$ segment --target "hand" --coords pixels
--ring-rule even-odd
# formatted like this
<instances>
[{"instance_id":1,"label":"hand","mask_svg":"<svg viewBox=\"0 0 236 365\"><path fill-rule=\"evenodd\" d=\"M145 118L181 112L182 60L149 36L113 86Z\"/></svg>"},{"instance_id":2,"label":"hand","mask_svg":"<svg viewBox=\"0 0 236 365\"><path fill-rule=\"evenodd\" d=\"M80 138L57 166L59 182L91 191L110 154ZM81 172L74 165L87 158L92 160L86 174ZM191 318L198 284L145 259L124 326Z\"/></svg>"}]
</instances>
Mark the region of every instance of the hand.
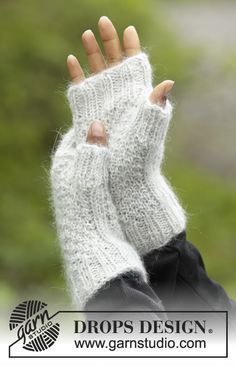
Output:
<instances>
[{"instance_id":1,"label":"hand","mask_svg":"<svg viewBox=\"0 0 236 365\"><path fill-rule=\"evenodd\" d=\"M107 64L103 55L92 32L87 30L82 36L83 44L86 51L91 72L96 74L86 79L78 60L73 56L68 57L68 66L72 79L67 92L67 96L71 110L74 130L77 145L83 144L87 139L87 143L108 144L109 156L109 189L123 230L130 243L134 244L140 254L144 254L167 243L176 235L185 230L185 217L184 212L169 185L162 174L162 165L165 140L172 114L172 105L166 98L166 94L173 87L173 82L167 80L153 88L151 80L151 65L145 52L141 52L139 39L134 27L129 27L125 29L123 45L120 44L117 33L112 23L105 16L99 20L99 28L105 51ZM106 125L95 124L96 135L94 135L94 122L91 128L91 121L100 120ZM107 130L109 139L104 134Z\"/></svg>"},{"instance_id":2,"label":"hand","mask_svg":"<svg viewBox=\"0 0 236 365\"><path fill-rule=\"evenodd\" d=\"M139 38L136 30L134 26L130 26L125 29L123 37L123 48L120 42L117 32L113 24L106 16L103 16L99 19L98 26L101 38L104 47L106 58L104 57L93 33L91 30L87 30L83 33L82 38L83 46L87 55L89 66L91 73L97 73L122 61L123 56L129 57L137 54L141 51ZM164 106L166 102L166 96L171 90L175 82L170 80L165 80L154 88L149 97L152 103L156 103L161 106ZM79 62L75 56L69 55L67 60L67 64L70 76L73 83L78 83L86 78Z\"/></svg>"}]
</instances>

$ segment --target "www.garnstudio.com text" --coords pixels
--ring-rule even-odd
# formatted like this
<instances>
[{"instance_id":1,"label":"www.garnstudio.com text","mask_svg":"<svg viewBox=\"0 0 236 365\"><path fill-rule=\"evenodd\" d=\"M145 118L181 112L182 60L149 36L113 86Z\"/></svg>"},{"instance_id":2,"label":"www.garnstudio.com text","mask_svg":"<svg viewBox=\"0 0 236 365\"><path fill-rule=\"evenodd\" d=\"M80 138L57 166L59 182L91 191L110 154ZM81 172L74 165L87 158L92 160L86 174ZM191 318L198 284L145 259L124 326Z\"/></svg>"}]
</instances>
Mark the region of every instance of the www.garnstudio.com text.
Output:
<instances>
[{"instance_id":1,"label":"www.garnstudio.com text","mask_svg":"<svg viewBox=\"0 0 236 365\"><path fill-rule=\"evenodd\" d=\"M187 349L185 348L191 349L195 348L196 349L206 349L206 341L198 339L196 340L183 340L177 341L173 340L169 340L165 337L161 337L160 339L156 340L146 338L138 340L133 339L123 340L125 339L113 340L75 340L74 342L76 349L107 349L110 351L114 351L117 349L171 349L177 348Z\"/></svg>"},{"instance_id":2,"label":"www.garnstudio.com text","mask_svg":"<svg viewBox=\"0 0 236 365\"><path fill-rule=\"evenodd\" d=\"M207 330L206 325L206 320L198 321L200 320L155 320L151 321L147 320L141 320L133 322L132 320L127 320L123 321L119 320L102 320L104 321L89 320L85 321L81 320L74 320L75 329L74 333L79 334L99 334L103 335L110 334L177 334L205 334ZM85 339L74 340L75 347L78 349L107 349L110 351L114 351L117 349L156 349L164 348L168 349L179 348L195 348L201 349L206 348L206 341L202 339L187 339L189 340L182 339L177 341L166 337L161 337L157 339L150 339L146 338L142 339L111 339L107 340Z\"/></svg>"}]
</instances>

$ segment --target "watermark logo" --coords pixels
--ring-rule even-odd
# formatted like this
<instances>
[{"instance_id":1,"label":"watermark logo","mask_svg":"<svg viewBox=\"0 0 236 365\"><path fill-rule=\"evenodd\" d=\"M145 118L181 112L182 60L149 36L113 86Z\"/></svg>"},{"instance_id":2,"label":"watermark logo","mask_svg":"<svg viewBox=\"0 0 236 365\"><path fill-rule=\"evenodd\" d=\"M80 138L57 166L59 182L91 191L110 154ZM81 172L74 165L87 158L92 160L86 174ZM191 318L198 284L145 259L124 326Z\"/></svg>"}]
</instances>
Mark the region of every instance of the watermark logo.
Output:
<instances>
[{"instance_id":1,"label":"watermark logo","mask_svg":"<svg viewBox=\"0 0 236 365\"><path fill-rule=\"evenodd\" d=\"M10 316L9 326L14 338L8 349L8 358L114 358L176 358L227 358L229 345L228 336L228 311L222 311L114 311L91 311L59 310L49 316L47 304L42 301L30 300L21 303L15 307Z\"/></svg>"},{"instance_id":2,"label":"watermark logo","mask_svg":"<svg viewBox=\"0 0 236 365\"><path fill-rule=\"evenodd\" d=\"M59 323L55 323L49 316L47 308L47 304L41 301L35 300L29 300L21 303L15 307L11 314L9 324L10 330L15 330L17 334L17 340L22 341L22 347L27 350L35 352L43 351L47 349L53 345L56 341L58 337L60 329Z\"/></svg>"}]
</instances>

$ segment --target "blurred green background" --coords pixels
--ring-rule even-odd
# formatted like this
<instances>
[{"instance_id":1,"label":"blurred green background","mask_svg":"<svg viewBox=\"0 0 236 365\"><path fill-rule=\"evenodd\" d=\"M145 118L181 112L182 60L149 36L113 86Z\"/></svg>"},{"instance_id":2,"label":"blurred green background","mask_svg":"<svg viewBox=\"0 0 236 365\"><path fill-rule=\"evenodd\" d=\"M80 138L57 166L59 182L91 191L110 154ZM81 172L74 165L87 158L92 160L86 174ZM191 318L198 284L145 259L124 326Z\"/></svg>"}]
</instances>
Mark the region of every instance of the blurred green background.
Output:
<instances>
[{"instance_id":1,"label":"blurred green background","mask_svg":"<svg viewBox=\"0 0 236 365\"><path fill-rule=\"evenodd\" d=\"M174 119L168 139L165 171L180 197L188 213L188 238L200 249L210 276L224 286L230 296L236 300L236 222L235 115L236 56L235 43L236 26L233 16L236 12L236 4L232 1L178 1L124 0L118 1L96 0L40 0L1 0L0 5L0 26L1 30L0 55L0 93L1 97L0 118L1 171L0 240L0 304L4 307L21 300L36 298L55 301L60 304L69 302L64 280L59 247L56 237L50 203L50 190L48 179L50 156L58 131L63 132L69 127L71 118L64 94L68 76L65 64L67 55L71 53L76 54L87 71L86 61L80 39L82 32L90 28L97 34L97 21L101 15L109 15L122 37L123 28L133 23L138 29L143 47L150 53L156 76L156 83L168 78L177 81L171 96L176 105Z\"/></svg>"}]
</instances>

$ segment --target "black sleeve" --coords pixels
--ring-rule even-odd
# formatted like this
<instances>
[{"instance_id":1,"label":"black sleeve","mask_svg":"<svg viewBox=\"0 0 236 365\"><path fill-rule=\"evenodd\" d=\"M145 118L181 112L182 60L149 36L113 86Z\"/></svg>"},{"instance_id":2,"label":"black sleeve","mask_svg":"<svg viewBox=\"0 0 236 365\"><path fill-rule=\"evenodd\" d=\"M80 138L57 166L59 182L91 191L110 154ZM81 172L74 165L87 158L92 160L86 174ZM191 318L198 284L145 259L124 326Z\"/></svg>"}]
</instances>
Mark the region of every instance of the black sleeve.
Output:
<instances>
[{"instance_id":1,"label":"black sleeve","mask_svg":"<svg viewBox=\"0 0 236 365\"><path fill-rule=\"evenodd\" d=\"M166 245L147 254L144 258L145 266L150 278L150 284L162 301L167 311L168 310L225 310L229 311L233 310L234 305L222 287L214 281L208 277L202 258L199 252L191 243L187 241L185 232L183 232Z\"/></svg>"},{"instance_id":2,"label":"black sleeve","mask_svg":"<svg viewBox=\"0 0 236 365\"><path fill-rule=\"evenodd\" d=\"M149 285L131 273L119 277L110 282L103 288L91 299L87 305L86 310L93 311L99 310L128 311L140 310L147 311L181 310L228 311L235 317L235 304L231 301L222 287L218 284L208 277L201 255L198 251L191 243L187 241L185 232L183 232L166 245L147 254L143 259L149 278ZM158 318L166 318L165 313L157 313Z\"/></svg>"},{"instance_id":3,"label":"black sleeve","mask_svg":"<svg viewBox=\"0 0 236 365\"><path fill-rule=\"evenodd\" d=\"M132 273L128 273L115 279L110 282L104 287L92 298L91 298L86 307L86 311L96 311L103 310L110 311L108 310L117 311L152 311L157 312L165 310L158 296L154 291L148 284ZM158 318L165 318L165 314L157 313Z\"/></svg>"}]
</instances>

